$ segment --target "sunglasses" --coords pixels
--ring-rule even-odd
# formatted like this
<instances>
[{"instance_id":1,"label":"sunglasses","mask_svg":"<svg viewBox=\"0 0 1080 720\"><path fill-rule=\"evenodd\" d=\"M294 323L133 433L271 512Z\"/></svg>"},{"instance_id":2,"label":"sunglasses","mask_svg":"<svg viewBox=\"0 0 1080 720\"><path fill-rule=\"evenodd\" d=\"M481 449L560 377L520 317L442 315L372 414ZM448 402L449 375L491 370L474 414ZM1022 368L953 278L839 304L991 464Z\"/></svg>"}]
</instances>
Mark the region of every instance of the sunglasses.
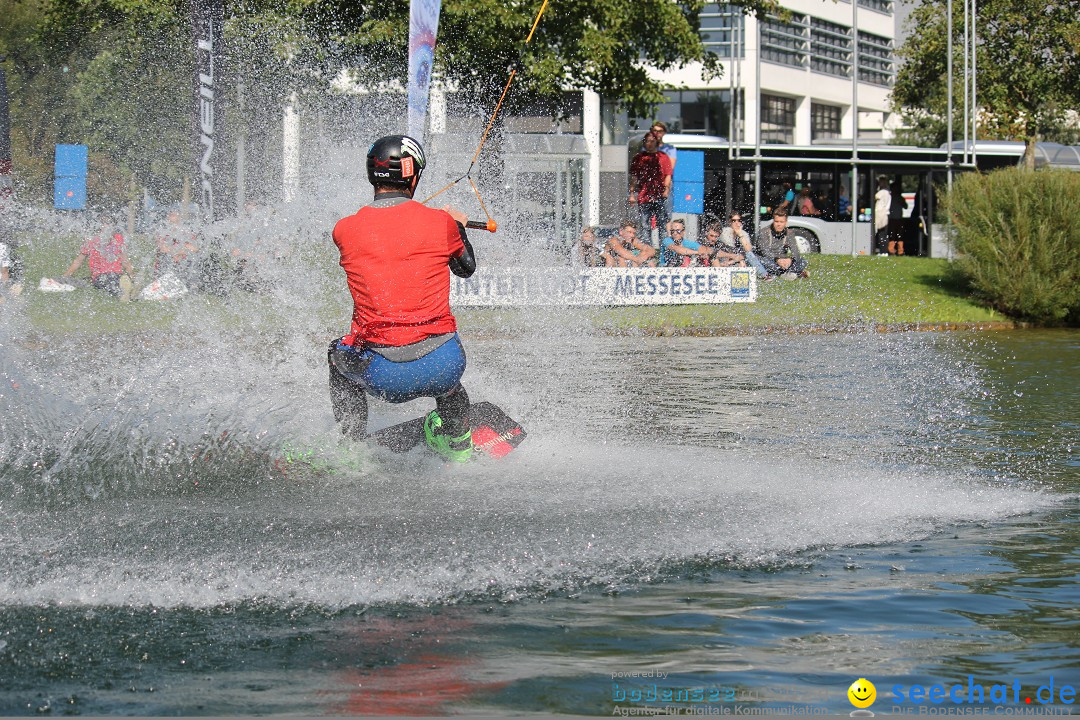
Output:
<instances>
[{"instance_id":1,"label":"sunglasses","mask_svg":"<svg viewBox=\"0 0 1080 720\"><path fill-rule=\"evenodd\" d=\"M678 228L672 228L671 232L674 233L684 233L685 231L684 229Z\"/></svg>"}]
</instances>

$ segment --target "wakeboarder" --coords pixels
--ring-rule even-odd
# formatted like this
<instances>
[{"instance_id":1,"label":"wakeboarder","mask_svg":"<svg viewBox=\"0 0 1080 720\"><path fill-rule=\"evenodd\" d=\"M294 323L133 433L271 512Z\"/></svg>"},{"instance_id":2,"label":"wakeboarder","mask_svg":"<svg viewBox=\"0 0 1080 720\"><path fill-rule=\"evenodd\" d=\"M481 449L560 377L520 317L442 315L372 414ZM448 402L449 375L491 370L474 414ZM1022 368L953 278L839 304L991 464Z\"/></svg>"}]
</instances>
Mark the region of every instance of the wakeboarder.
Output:
<instances>
[{"instance_id":1,"label":"wakeboarder","mask_svg":"<svg viewBox=\"0 0 1080 720\"><path fill-rule=\"evenodd\" d=\"M469 422L470 402L460 381L467 362L449 302L450 280L446 267L459 277L468 278L476 271L475 257L465 231L466 215L452 208L433 209L412 199L427 161L420 143L407 135L382 136L371 145L367 157L368 178L374 188L374 201L336 224L333 233L354 305L350 332L331 343L328 352L330 392L334 416L346 437L364 439L367 426L367 394L396 404L423 397L435 397L436 408L423 419L424 440L431 449L446 459L465 463L473 454L473 440Z\"/></svg>"}]
</instances>

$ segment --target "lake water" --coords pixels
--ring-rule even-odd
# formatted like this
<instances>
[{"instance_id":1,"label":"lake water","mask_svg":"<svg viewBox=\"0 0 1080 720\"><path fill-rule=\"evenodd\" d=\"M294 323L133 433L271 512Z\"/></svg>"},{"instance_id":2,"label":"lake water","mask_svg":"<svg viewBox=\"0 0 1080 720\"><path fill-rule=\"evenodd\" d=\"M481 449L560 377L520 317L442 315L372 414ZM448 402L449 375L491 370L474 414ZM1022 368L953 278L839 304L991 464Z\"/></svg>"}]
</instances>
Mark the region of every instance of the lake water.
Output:
<instances>
[{"instance_id":1,"label":"lake water","mask_svg":"<svg viewBox=\"0 0 1080 720\"><path fill-rule=\"evenodd\" d=\"M336 437L325 396L324 339L315 331L230 342L185 342L176 334L49 348L17 326L0 337L0 714L422 714L554 712L609 715L623 708L670 705L705 710L793 706L848 714L847 687L862 676L877 685L876 713L890 713L894 691L929 686L1019 684L1006 709L1039 708L1038 687L1054 682L1052 708L1070 708L1061 686L1080 686L1080 457L1080 333L1073 331L736 336L709 339L598 336L578 315L554 313L499 334L464 335L470 364L465 381L474 400L493 400L525 424L529 439L505 461L446 467L421 452L401 458L349 447ZM423 413L427 404L372 407L376 426ZM312 449L319 467L282 463L283 448Z\"/></svg>"}]
</instances>

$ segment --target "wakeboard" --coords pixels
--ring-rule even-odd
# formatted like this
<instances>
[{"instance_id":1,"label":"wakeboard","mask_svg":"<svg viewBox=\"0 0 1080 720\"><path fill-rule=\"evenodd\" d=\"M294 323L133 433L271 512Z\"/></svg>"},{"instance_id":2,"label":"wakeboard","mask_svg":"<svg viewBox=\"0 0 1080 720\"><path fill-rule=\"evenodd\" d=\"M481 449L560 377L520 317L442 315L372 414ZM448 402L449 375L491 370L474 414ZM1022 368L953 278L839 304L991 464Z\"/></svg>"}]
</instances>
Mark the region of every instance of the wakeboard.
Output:
<instances>
[{"instance_id":1,"label":"wakeboard","mask_svg":"<svg viewBox=\"0 0 1080 720\"><path fill-rule=\"evenodd\" d=\"M520 424L495 405L487 401L471 404L469 412L473 446L477 453L501 459L514 450L526 438L526 433ZM424 443L424 416L391 426L368 435L368 441L397 453L404 453Z\"/></svg>"}]
</instances>

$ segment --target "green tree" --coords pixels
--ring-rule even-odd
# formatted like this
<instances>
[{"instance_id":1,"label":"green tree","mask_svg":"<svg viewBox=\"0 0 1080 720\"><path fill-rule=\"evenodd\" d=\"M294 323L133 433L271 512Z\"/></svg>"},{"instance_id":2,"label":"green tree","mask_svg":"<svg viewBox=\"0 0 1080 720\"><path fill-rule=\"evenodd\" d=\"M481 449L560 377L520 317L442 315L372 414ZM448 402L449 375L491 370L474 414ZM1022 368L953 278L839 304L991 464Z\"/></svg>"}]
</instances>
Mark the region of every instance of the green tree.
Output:
<instances>
[{"instance_id":1,"label":"green tree","mask_svg":"<svg viewBox=\"0 0 1080 720\"><path fill-rule=\"evenodd\" d=\"M74 96L80 75L90 67L100 53L107 50L114 42L115 29L125 16L125 8L105 2L74 0L0 0L0 14L6 18L0 29L0 54L8 55L11 98L13 159L18 192L29 200L42 200L51 195L52 163L56 143L85 143L84 128L88 119ZM115 196L118 190L127 187L128 173L117 160L114 146L90 146L88 188L92 197Z\"/></svg>"},{"instance_id":2,"label":"green tree","mask_svg":"<svg viewBox=\"0 0 1080 720\"><path fill-rule=\"evenodd\" d=\"M51 175L52 148L58 142L86 142L91 148L91 176L107 178L101 185L125 188L131 179L168 199L175 197L180 180L192 166L191 84L193 60L189 10L186 0L0 0L5 25L0 31L0 52L10 54L16 174L32 169L42 195ZM524 44L542 0L443 0L435 71L466 100L474 99L491 108L512 67L519 71L505 111L544 105L557 112L565 90L592 89L638 116L647 116L663 98L663 87L651 77L648 68L666 69L699 61L706 75L719 72L719 59L705 50L698 33L703 0L560 0L550 3L530 44ZM306 104L333 104L332 82L346 68L364 85L405 86L409 0L227 0L225 37L229 48L225 87L231 92L244 83L244 112L225 111L231 134L244 131L253 146L265 149L280 141L281 108L292 91ZM780 12L776 0L740 0L743 10L761 15Z\"/></svg>"},{"instance_id":3,"label":"green tree","mask_svg":"<svg viewBox=\"0 0 1080 720\"><path fill-rule=\"evenodd\" d=\"M45 10L45 0L0 0L0 15L5 19L0 25L0 54L6 57L5 67L11 106L11 135L17 194L21 196L44 197L51 172L53 149L57 142L64 142L66 125L64 113L57 110L63 106L66 89L71 82L70 67L78 61L78 52L59 53L43 44L37 35Z\"/></svg>"},{"instance_id":4,"label":"green tree","mask_svg":"<svg viewBox=\"0 0 1080 720\"><path fill-rule=\"evenodd\" d=\"M106 152L126 176L159 197L176 197L180 193L186 163L191 163L191 67L188 34L175 16L142 16L126 18L109 32L109 37L101 42L102 48L77 76L68 96L75 116L72 124L82 141L95 150Z\"/></svg>"},{"instance_id":5,"label":"green tree","mask_svg":"<svg viewBox=\"0 0 1080 720\"><path fill-rule=\"evenodd\" d=\"M590 89L617 101L633 114L644 117L663 101L663 86L649 75L648 66L664 70L700 61L707 76L719 72L718 57L706 51L698 34L700 14L706 3L701 0L677 3L666 0L560 0L549 4L529 45L525 42L542 1L510 2L503 0L443 0L435 71L461 92L488 101L499 94L512 67L519 70L509 102L510 109L546 100L555 102L564 91ZM336 34L344 48L363 58L368 71L377 66L383 76L404 80L407 66L409 0L296 0L301 15L322 31ZM780 10L776 0L742 0L736 4L760 16Z\"/></svg>"},{"instance_id":6,"label":"green tree","mask_svg":"<svg viewBox=\"0 0 1080 720\"><path fill-rule=\"evenodd\" d=\"M977 72L978 134L979 138L1023 140L1027 145L1025 159L1028 167L1034 167L1034 142L1070 132L1070 123L1076 124L1075 110L1080 107L1080 23L1074 3L1048 3L1043 0L978 0L975 26L977 37L976 60ZM903 113L909 127L905 137L920 144L936 145L945 141L947 125L947 0L922 0L909 19L911 33L897 54L903 60L891 95L894 108ZM953 5L954 135L962 134L963 60L963 3L957 0Z\"/></svg>"}]
</instances>

